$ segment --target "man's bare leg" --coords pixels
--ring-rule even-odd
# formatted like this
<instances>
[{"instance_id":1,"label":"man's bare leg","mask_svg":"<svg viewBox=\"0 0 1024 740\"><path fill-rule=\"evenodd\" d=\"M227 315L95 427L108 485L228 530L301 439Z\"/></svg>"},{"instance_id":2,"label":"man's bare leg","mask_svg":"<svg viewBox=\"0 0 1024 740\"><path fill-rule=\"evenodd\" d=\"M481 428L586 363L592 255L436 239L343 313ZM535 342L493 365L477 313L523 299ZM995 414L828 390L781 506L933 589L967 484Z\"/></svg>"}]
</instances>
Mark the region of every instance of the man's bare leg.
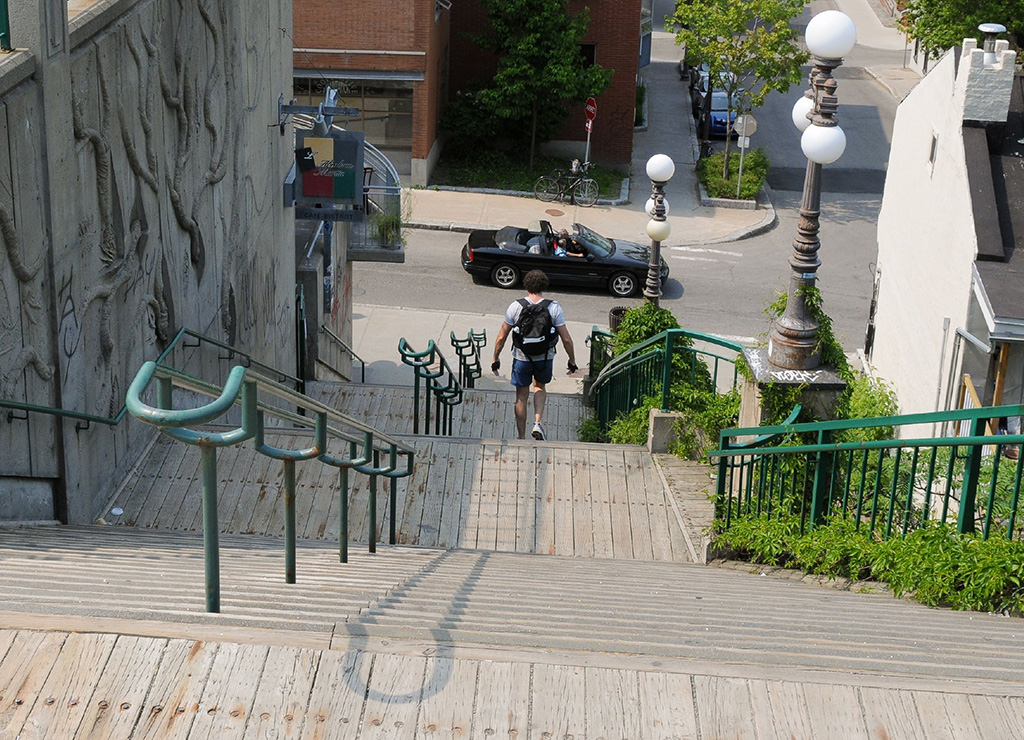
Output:
<instances>
[{"instance_id":1,"label":"man's bare leg","mask_svg":"<svg viewBox=\"0 0 1024 740\"><path fill-rule=\"evenodd\" d=\"M534 382L534 402L535 420L537 423L541 423L546 401L546 385Z\"/></svg>"},{"instance_id":2,"label":"man's bare leg","mask_svg":"<svg viewBox=\"0 0 1024 740\"><path fill-rule=\"evenodd\" d=\"M526 439L526 424L527 406L530 389L530 386L516 387L516 397L514 410L518 439Z\"/></svg>"}]
</instances>

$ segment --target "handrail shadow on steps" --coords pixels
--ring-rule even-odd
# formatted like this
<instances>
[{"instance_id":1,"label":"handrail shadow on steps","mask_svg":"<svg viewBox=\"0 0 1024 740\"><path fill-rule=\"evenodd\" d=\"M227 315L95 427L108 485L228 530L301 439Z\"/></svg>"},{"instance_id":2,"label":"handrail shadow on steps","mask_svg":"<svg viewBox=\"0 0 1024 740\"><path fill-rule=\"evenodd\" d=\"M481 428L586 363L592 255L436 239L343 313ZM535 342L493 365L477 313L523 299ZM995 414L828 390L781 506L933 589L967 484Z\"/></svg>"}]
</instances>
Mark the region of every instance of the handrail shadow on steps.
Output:
<instances>
[{"instance_id":1,"label":"handrail shadow on steps","mask_svg":"<svg viewBox=\"0 0 1024 740\"><path fill-rule=\"evenodd\" d=\"M253 438L256 452L282 461L284 474L286 582L295 583L295 462L314 459L340 470L340 525L339 560L348 561L348 471L352 469L370 476L369 497L369 552L376 552L377 477L383 476L391 480L389 543L396 543L397 479L413 473L414 448L275 381L260 376L239 365L232 368L223 387L149 361L142 366L128 390L126 403L129 413L173 439L201 448L203 527L207 612L220 612L219 539L216 450L220 447L241 444ZM265 441L267 432L279 434L313 429L313 445L291 450L272 446ZM207 404L183 409L173 409L173 389L214 399ZM240 409L240 422L228 431L215 432L203 426L225 417L237 405ZM331 455L328 450L331 440L341 440L348 455ZM155 379L155 406L142 400ZM267 428L266 418L270 416L283 424ZM404 468L398 465L399 454L406 458ZM271 403L283 403L295 410Z\"/></svg>"}]
</instances>

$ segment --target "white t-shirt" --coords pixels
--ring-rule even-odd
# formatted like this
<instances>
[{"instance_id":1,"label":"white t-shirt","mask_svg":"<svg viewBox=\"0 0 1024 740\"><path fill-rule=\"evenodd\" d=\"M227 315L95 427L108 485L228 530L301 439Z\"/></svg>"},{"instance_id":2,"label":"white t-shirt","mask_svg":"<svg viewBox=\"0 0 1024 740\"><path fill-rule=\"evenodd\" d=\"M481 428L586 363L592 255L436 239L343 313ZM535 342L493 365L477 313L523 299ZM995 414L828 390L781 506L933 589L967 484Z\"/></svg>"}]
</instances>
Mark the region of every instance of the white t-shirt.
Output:
<instances>
[{"instance_id":1,"label":"white t-shirt","mask_svg":"<svg viewBox=\"0 0 1024 740\"><path fill-rule=\"evenodd\" d=\"M552 324L555 328L565 325L564 311L557 301L552 300L547 307L552 320ZM511 327L515 327L523 308L517 300L512 302L509 306L504 317L504 322ZM512 348L513 358L522 361L528 361L527 356L513 344ZM552 359L556 356L557 345L553 345L548 352L545 359ZM532 301L528 294L526 300L536 303L540 301ZM513 341L510 335L509 341Z\"/></svg>"}]
</instances>

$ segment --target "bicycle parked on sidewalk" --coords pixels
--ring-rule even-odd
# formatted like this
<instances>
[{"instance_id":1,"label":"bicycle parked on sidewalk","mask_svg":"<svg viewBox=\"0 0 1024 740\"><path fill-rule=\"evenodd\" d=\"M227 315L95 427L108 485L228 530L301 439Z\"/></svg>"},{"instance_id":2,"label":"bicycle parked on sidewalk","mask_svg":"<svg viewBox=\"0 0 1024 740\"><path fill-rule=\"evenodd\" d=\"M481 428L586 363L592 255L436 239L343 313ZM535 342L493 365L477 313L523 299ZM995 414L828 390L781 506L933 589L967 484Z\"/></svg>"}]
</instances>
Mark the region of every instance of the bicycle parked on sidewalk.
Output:
<instances>
[{"instance_id":1,"label":"bicycle parked on sidewalk","mask_svg":"<svg viewBox=\"0 0 1024 740\"><path fill-rule=\"evenodd\" d=\"M534 196L543 202L549 202L569 196L571 203L586 207L592 206L597 201L599 194L599 188L597 182L588 176L590 166L589 162L580 163L578 159L574 159L568 172L557 170L549 175L544 175L538 178L534 186Z\"/></svg>"}]
</instances>

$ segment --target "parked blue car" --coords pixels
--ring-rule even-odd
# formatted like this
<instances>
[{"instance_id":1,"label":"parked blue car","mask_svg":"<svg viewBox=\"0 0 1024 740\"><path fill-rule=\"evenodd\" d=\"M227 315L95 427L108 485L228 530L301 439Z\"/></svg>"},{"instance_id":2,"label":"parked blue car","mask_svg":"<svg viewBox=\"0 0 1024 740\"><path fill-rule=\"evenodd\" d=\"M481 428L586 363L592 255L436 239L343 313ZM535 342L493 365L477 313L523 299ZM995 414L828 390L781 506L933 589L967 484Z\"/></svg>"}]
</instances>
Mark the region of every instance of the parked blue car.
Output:
<instances>
[{"instance_id":1,"label":"parked blue car","mask_svg":"<svg viewBox=\"0 0 1024 740\"><path fill-rule=\"evenodd\" d=\"M732 124L737 116L735 110L729 112L728 105L728 95L724 92L712 92L709 135L713 137L723 137L736 134L732 131ZM705 122L704 115L702 111L698 124L697 132L703 134Z\"/></svg>"}]
</instances>

